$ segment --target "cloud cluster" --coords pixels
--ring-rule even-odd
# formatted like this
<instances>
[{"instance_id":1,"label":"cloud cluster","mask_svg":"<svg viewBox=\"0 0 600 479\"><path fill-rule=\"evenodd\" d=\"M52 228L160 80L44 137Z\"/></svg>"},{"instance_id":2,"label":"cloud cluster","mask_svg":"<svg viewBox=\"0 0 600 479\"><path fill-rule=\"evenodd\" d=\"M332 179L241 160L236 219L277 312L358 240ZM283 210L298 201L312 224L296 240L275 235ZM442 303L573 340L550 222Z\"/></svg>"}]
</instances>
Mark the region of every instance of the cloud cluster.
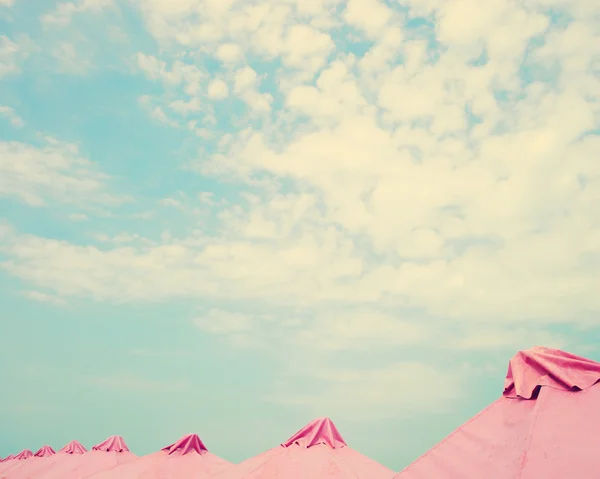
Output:
<instances>
[{"instance_id":1,"label":"cloud cluster","mask_svg":"<svg viewBox=\"0 0 600 479\"><path fill-rule=\"evenodd\" d=\"M295 370L293 377L282 377L268 398L286 404L333 405L341 395L352 398L351 408L368 405L388 414L398 403L398 383L420 392L403 399L416 407L457 397L469 368L447 371L441 363L394 358L382 369L330 365L320 371L306 356L330 360L331 354L349 351L384 354L406 347L471 351L525 347L534 342L563 345L551 325L591 326L600 309L597 285L600 272L600 137L599 32L589 1L536 0L525 5L507 0L410 0L399 6L377 0L326 1L142 0L136 2L147 28L161 46L161 54L138 53L137 69L165 89L162 97L141 96L140 103L155 119L215 140L211 154L201 153L187 164L195 171L238 186L240 199L234 203L203 193L193 208L210 208L216 229L204 232L200 224L187 235L144 238L132 230L124 242L83 245L25 234L3 226L4 270L54 295L117 302L199 299L212 304L194 319L195 326L240 347L262 347L278 358L289 357L281 371ZM51 143L40 149L18 143L3 144L0 192L37 206L50 198L65 200L99 195L107 182L72 146ZM319 397L304 397L293 390L294 376L328 383ZM220 104L232 108L226 133L217 130L216 118ZM222 67L216 74L201 67L198 55L209 57Z\"/></svg>"},{"instance_id":2,"label":"cloud cluster","mask_svg":"<svg viewBox=\"0 0 600 479\"><path fill-rule=\"evenodd\" d=\"M95 164L81 156L76 145L61 142L51 137L46 137L43 145L39 146L13 141L0 142L0 196L13 197L31 206L44 206L49 201L74 204L96 203L115 204L126 198L120 198L109 193L107 187L108 176L100 172Z\"/></svg>"}]
</instances>

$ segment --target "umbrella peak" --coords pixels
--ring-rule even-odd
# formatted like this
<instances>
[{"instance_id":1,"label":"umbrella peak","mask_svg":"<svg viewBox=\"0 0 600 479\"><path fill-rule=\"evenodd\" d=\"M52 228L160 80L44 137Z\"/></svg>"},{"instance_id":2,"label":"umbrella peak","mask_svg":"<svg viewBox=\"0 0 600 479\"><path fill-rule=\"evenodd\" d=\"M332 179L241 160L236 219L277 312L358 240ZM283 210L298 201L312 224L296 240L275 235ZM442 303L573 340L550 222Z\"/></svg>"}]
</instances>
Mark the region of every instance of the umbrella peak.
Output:
<instances>
[{"instance_id":1,"label":"umbrella peak","mask_svg":"<svg viewBox=\"0 0 600 479\"><path fill-rule=\"evenodd\" d=\"M33 452L32 451L28 449L24 449L18 454L14 457L14 459L21 460L27 459L33 456Z\"/></svg>"},{"instance_id":2,"label":"umbrella peak","mask_svg":"<svg viewBox=\"0 0 600 479\"><path fill-rule=\"evenodd\" d=\"M183 455L190 453L205 454L203 453L209 452L197 434L189 434L184 436L174 443L161 449L161 451L167 452L169 455L177 453Z\"/></svg>"},{"instance_id":3,"label":"umbrella peak","mask_svg":"<svg viewBox=\"0 0 600 479\"><path fill-rule=\"evenodd\" d=\"M289 447L293 445L297 445L304 448L309 448L316 445L324 444L334 449L343 447L347 445L331 419L323 417L313 420L282 444L283 447Z\"/></svg>"},{"instance_id":4,"label":"umbrella peak","mask_svg":"<svg viewBox=\"0 0 600 479\"><path fill-rule=\"evenodd\" d=\"M83 454L88 451L87 450L79 441L75 440L73 440L63 447L59 452L69 454Z\"/></svg>"},{"instance_id":5,"label":"umbrella peak","mask_svg":"<svg viewBox=\"0 0 600 479\"><path fill-rule=\"evenodd\" d=\"M10 454L10 455L4 458L1 462L5 462L11 460L15 458L14 454Z\"/></svg>"},{"instance_id":6,"label":"umbrella peak","mask_svg":"<svg viewBox=\"0 0 600 479\"><path fill-rule=\"evenodd\" d=\"M51 456L55 454L55 452L52 447L48 445L44 445L33 455L36 457L46 457Z\"/></svg>"},{"instance_id":7,"label":"umbrella peak","mask_svg":"<svg viewBox=\"0 0 600 479\"><path fill-rule=\"evenodd\" d=\"M113 452L119 452L117 453L129 452L129 449L124 440L121 436L111 436L104 441L92 447L92 451Z\"/></svg>"},{"instance_id":8,"label":"umbrella peak","mask_svg":"<svg viewBox=\"0 0 600 479\"><path fill-rule=\"evenodd\" d=\"M510 398L535 399L539 390L543 386L570 391L587 389L600 381L600 363L569 353L556 349L537 346L526 350L520 351L510 360L504 387L503 396Z\"/></svg>"}]
</instances>

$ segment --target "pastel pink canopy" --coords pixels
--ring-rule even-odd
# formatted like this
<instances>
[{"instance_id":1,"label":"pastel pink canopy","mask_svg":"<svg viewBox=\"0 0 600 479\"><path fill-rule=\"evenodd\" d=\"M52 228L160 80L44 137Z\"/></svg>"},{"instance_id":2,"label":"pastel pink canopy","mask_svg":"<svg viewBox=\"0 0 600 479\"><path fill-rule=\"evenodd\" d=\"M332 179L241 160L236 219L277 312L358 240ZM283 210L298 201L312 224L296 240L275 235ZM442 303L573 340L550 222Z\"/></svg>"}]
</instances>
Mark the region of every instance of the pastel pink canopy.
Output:
<instances>
[{"instance_id":1,"label":"pastel pink canopy","mask_svg":"<svg viewBox=\"0 0 600 479\"><path fill-rule=\"evenodd\" d=\"M209 452L199 437L195 434L190 434L183 437L176 442L154 453L117 467L101 472L90 477L90 479L115 479L119 478L142 479L182 478L191 479L206 479L232 465L228 462Z\"/></svg>"},{"instance_id":2,"label":"pastel pink canopy","mask_svg":"<svg viewBox=\"0 0 600 479\"><path fill-rule=\"evenodd\" d=\"M541 347L535 347L518 353L510 360L504 391L501 397L396 476L399 479L503 479L511 478L530 479L597 479L600 469L600 455L597 448L600 440L600 363L558 350Z\"/></svg>"},{"instance_id":3,"label":"pastel pink canopy","mask_svg":"<svg viewBox=\"0 0 600 479\"><path fill-rule=\"evenodd\" d=\"M119 436L113 436L92 447L91 451L86 452L85 448L75 440L69 443L55 455L49 457L47 462L35 470L24 471L17 471L14 477L8 475L7 479L80 479L104 470L112 468L135 459L135 455L130 452L124 440Z\"/></svg>"},{"instance_id":4,"label":"pastel pink canopy","mask_svg":"<svg viewBox=\"0 0 600 479\"><path fill-rule=\"evenodd\" d=\"M338 430L329 418L320 418L313 421L299 431L284 443L259 455L234 466L215 476L215 479L302 479L306 478L317 479L325 478L346 479L390 479L394 473L386 467L348 447Z\"/></svg>"}]
</instances>

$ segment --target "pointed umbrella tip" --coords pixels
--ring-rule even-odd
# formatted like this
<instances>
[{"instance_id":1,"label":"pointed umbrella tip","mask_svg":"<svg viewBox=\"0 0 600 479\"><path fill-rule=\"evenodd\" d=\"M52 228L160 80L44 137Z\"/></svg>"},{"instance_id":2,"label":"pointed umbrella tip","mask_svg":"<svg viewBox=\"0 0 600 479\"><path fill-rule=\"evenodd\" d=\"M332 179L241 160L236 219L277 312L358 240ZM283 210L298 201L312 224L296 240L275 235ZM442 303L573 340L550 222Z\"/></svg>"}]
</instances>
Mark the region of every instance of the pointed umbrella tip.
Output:
<instances>
[{"instance_id":1,"label":"pointed umbrella tip","mask_svg":"<svg viewBox=\"0 0 600 479\"><path fill-rule=\"evenodd\" d=\"M61 449L60 448L59 453L74 454L83 454L87 452L87 450L80 442L76 440L73 440L70 442Z\"/></svg>"},{"instance_id":2,"label":"pointed umbrella tip","mask_svg":"<svg viewBox=\"0 0 600 479\"><path fill-rule=\"evenodd\" d=\"M540 346L537 346L517 352L510 360L506 377L503 396L510 398L535 399L540 388L545 386L570 391L587 389L600 381L600 364L589 359L556 349Z\"/></svg>"},{"instance_id":3,"label":"pointed umbrella tip","mask_svg":"<svg viewBox=\"0 0 600 479\"><path fill-rule=\"evenodd\" d=\"M92 447L92 451L113 452L119 452L117 453L129 452L129 449L123 438L120 436L114 435L116 436L111 436L104 441Z\"/></svg>"},{"instance_id":4,"label":"pointed umbrella tip","mask_svg":"<svg viewBox=\"0 0 600 479\"><path fill-rule=\"evenodd\" d=\"M327 417L321 417L314 420L309 423L290 438L281 446L285 447L289 447L293 445L297 445L304 448L309 448L316 445L323 444L328 446L334 449L344 447L347 445L331 419Z\"/></svg>"},{"instance_id":5,"label":"pointed umbrella tip","mask_svg":"<svg viewBox=\"0 0 600 479\"><path fill-rule=\"evenodd\" d=\"M161 451L167 452L169 455L174 454L178 454L185 455L191 453L203 454L209 451L208 450L200 438L197 434L187 434L174 443L161 449Z\"/></svg>"},{"instance_id":6,"label":"pointed umbrella tip","mask_svg":"<svg viewBox=\"0 0 600 479\"><path fill-rule=\"evenodd\" d=\"M14 459L21 460L27 459L33 456L33 452L31 450L25 449L18 454L14 457Z\"/></svg>"},{"instance_id":7,"label":"pointed umbrella tip","mask_svg":"<svg viewBox=\"0 0 600 479\"><path fill-rule=\"evenodd\" d=\"M34 455L36 457L46 457L54 455L55 453L54 449L50 446L49 445L45 445L39 449Z\"/></svg>"}]
</instances>

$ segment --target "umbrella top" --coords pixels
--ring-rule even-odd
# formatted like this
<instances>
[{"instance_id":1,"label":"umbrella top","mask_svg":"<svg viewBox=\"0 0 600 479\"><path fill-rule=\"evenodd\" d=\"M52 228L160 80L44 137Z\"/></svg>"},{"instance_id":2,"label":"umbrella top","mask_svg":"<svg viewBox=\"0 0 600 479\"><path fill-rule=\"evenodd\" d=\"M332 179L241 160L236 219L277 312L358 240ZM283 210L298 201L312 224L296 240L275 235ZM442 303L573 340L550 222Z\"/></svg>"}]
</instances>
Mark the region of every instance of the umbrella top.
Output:
<instances>
[{"instance_id":1,"label":"umbrella top","mask_svg":"<svg viewBox=\"0 0 600 479\"><path fill-rule=\"evenodd\" d=\"M541 387L549 387L556 389L572 391L588 389L600 380L600 363L569 353L555 349L543 347L535 347L519 352L510 360L504 388L503 396L510 398L535 399Z\"/></svg>"},{"instance_id":2,"label":"umbrella top","mask_svg":"<svg viewBox=\"0 0 600 479\"><path fill-rule=\"evenodd\" d=\"M301 429L280 446L287 448L293 445L297 445L303 448L309 448L316 445L323 444L328 446L333 449L344 447L347 445L336 427L330 419L326 417L322 417L314 420Z\"/></svg>"},{"instance_id":3,"label":"umbrella top","mask_svg":"<svg viewBox=\"0 0 600 479\"><path fill-rule=\"evenodd\" d=\"M73 440L66 445L59 451L60 453L73 454L83 454L88 451L87 450L79 441L75 440Z\"/></svg>"},{"instance_id":4,"label":"umbrella top","mask_svg":"<svg viewBox=\"0 0 600 479\"><path fill-rule=\"evenodd\" d=\"M25 449L15 456L14 455L14 459L18 460L22 460L27 459L33 456L33 452L31 450Z\"/></svg>"},{"instance_id":5,"label":"umbrella top","mask_svg":"<svg viewBox=\"0 0 600 479\"><path fill-rule=\"evenodd\" d=\"M175 454L185 455L191 453L204 454L209 451L207 449L197 434L188 434L180 439L174 443L161 449L161 451L167 452L169 456L170 455Z\"/></svg>"},{"instance_id":6,"label":"umbrella top","mask_svg":"<svg viewBox=\"0 0 600 479\"><path fill-rule=\"evenodd\" d=\"M121 436L111 436L104 441L92 447L92 451L113 452L118 452L120 453L125 452L129 452L129 449L124 440Z\"/></svg>"},{"instance_id":7,"label":"umbrella top","mask_svg":"<svg viewBox=\"0 0 600 479\"><path fill-rule=\"evenodd\" d=\"M51 456L55 454L55 452L52 447L51 448L49 445L45 445L39 449L34 455L36 457L46 457Z\"/></svg>"}]
</instances>

